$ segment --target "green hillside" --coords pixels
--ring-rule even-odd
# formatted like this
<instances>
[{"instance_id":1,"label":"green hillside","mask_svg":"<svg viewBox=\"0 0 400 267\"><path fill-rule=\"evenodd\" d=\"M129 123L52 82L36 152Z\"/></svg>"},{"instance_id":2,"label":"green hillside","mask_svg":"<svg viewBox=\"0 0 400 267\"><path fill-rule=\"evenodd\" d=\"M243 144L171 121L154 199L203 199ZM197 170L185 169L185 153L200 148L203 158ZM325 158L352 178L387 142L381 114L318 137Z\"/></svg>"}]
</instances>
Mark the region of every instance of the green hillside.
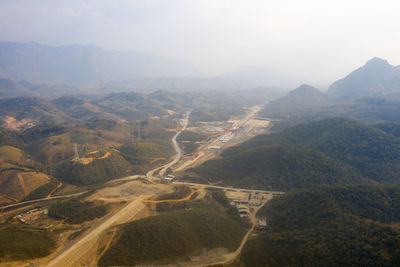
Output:
<instances>
[{"instance_id":1,"label":"green hillside","mask_svg":"<svg viewBox=\"0 0 400 267\"><path fill-rule=\"evenodd\" d=\"M49 255L56 245L55 239L53 235L49 232L45 230L24 227L12 226L2 226L0 229L0 258L8 260L21 260L34 259L42 257Z\"/></svg>"},{"instance_id":2,"label":"green hillside","mask_svg":"<svg viewBox=\"0 0 400 267\"><path fill-rule=\"evenodd\" d=\"M124 145L118 148L122 155L130 161L134 161L139 158L148 158L167 157L173 155L173 150L170 144L167 142L153 140L153 142L149 141L139 141Z\"/></svg>"},{"instance_id":3,"label":"green hillside","mask_svg":"<svg viewBox=\"0 0 400 267\"><path fill-rule=\"evenodd\" d=\"M155 216L146 218L132 222L123 227L121 237L107 250L98 263L101 266L113 266L118 265L127 266L131 266L138 263L159 260L173 260L205 248L212 249L210 248L225 247L232 251L237 248L245 231L245 227L240 221L233 218L214 206L195 206L188 209L183 209L171 211Z\"/></svg>"},{"instance_id":4,"label":"green hillside","mask_svg":"<svg viewBox=\"0 0 400 267\"><path fill-rule=\"evenodd\" d=\"M224 180L227 184L239 187L262 188L277 190L286 190L295 189L322 184L341 184L356 183L362 181L360 175L351 167L320 152L297 146L291 145L267 145L250 149L223 157L223 158L208 161L199 167L192 169L196 174L213 182Z\"/></svg>"},{"instance_id":5,"label":"green hillside","mask_svg":"<svg viewBox=\"0 0 400 267\"><path fill-rule=\"evenodd\" d=\"M20 151L22 150L15 147L4 145L5 146L0 146L0 159L10 161L21 161L25 158L24 157L23 151Z\"/></svg>"},{"instance_id":6,"label":"green hillside","mask_svg":"<svg viewBox=\"0 0 400 267\"><path fill-rule=\"evenodd\" d=\"M185 130L178 136L177 141L202 141L207 139L207 136L203 134L187 130Z\"/></svg>"},{"instance_id":7,"label":"green hillside","mask_svg":"<svg viewBox=\"0 0 400 267\"><path fill-rule=\"evenodd\" d=\"M180 145L183 149L184 154L187 154L194 153L197 149L199 145L197 142L207 140L208 137L206 135L199 133L193 131L185 130L178 136L177 140L180 144Z\"/></svg>"},{"instance_id":8,"label":"green hillside","mask_svg":"<svg viewBox=\"0 0 400 267\"><path fill-rule=\"evenodd\" d=\"M10 116L18 120L25 119L31 119L35 121L50 123L63 123L68 121L70 123L74 121L66 114L61 111L48 100L43 98L37 97L18 97L16 98L4 99L0 99L0 114Z\"/></svg>"},{"instance_id":9,"label":"green hillside","mask_svg":"<svg viewBox=\"0 0 400 267\"><path fill-rule=\"evenodd\" d=\"M390 134L373 127L369 126L347 119L332 118L286 128L282 131L267 135L260 135L238 146L230 148L222 154L222 159L212 160L193 170L195 172L206 177L211 180L223 180L229 183L236 183L233 181L240 179L244 181L240 184L250 184L257 180L259 185L277 185L282 184L282 179L294 179L308 177L313 177L312 173L322 178L314 180L315 184L326 183L323 179L330 176L343 177L336 181L340 183L349 182L364 182L357 173L367 179L385 183L399 183L398 174L400 170L400 139ZM279 153L272 154L264 150L270 150L273 145L280 147L289 147L296 146L296 153L304 153L300 155L289 157ZM260 177L267 177L269 173L273 174L272 179L267 183L259 183ZM320 153L313 159L310 155L305 156L305 154L316 153ZM293 186L297 187L303 184L288 184L287 188ZM352 167L352 172L347 172L348 166ZM351 177L354 179L345 179L344 177ZM263 156L269 159L263 161ZM302 185L308 187L311 183ZM333 164L327 160L336 162ZM321 165L321 161L327 163ZM348 175L343 175L346 171Z\"/></svg>"},{"instance_id":10,"label":"green hillside","mask_svg":"<svg viewBox=\"0 0 400 267\"><path fill-rule=\"evenodd\" d=\"M107 208L103 206L95 206L93 202L82 202L80 197L69 200L61 201L56 202L49 207L48 213L49 217L51 217L60 220L65 220L66 223L75 224L80 224L86 221L88 221L104 216L107 212Z\"/></svg>"},{"instance_id":11,"label":"green hillside","mask_svg":"<svg viewBox=\"0 0 400 267\"><path fill-rule=\"evenodd\" d=\"M398 226L400 219L400 188L396 187L370 186L332 186L288 194L272 200L259 212L259 216L266 216L268 224L267 230L250 239L243 250L240 260L247 266L398 266L400 262L400 234Z\"/></svg>"},{"instance_id":12,"label":"green hillside","mask_svg":"<svg viewBox=\"0 0 400 267\"><path fill-rule=\"evenodd\" d=\"M25 144L24 143L23 139L20 134L14 131L4 128L0 127L0 145L9 145L17 147L21 147Z\"/></svg>"},{"instance_id":13,"label":"green hillside","mask_svg":"<svg viewBox=\"0 0 400 267\"><path fill-rule=\"evenodd\" d=\"M382 123L374 125L374 127L383 131L387 133L391 134L396 137L400 137L400 124L398 123Z\"/></svg>"},{"instance_id":14,"label":"green hillside","mask_svg":"<svg viewBox=\"0 0 400 267\"><path fill-rule=\"evenodd\" d=\"M69 183L79 185L85 185L97 183L100 183L129 175L132 171L132 165L123 158L119 153L115 152L111 152L110 156L105 158L95 159L87 164L83 164L80 162L71 161L67 160L58 164L54 167L55 176Z\"/></svg>"}]
</instances>

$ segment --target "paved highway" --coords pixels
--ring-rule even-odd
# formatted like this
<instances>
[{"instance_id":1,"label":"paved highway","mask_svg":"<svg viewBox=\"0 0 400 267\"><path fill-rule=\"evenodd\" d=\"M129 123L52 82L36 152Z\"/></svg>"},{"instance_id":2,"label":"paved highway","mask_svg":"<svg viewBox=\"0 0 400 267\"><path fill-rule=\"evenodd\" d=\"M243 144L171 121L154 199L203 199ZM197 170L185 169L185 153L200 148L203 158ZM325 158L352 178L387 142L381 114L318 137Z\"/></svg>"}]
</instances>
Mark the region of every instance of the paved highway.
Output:
<instances>
[{"instance_id":1,"label":"paved highway","mask_svg":"<svg viewBox=\"0 0 400 267\"><path fill-rule=\"evenodd\" d=\"M82 266L81 259L85 257L91 250L95 248L101 234L111 226L127 222L136 216L145 206L142 201L146 198L150 197L150 195L143 195L129 203L122 209L107 219L98 226L94 228L87 234L80 239L74 244L51 260L47 265L49 267L78 266ZM185 116L182 129L173 136L172 140L176 153L174 160L164 166L154 169L147 173L148 179L153 180L153 176L154 172L161 169L160 174L164 175L165 171L180 160L182 153L176 140L180 133L186 129L189 120L190 112L188 112Z\"/></svg>"},{"instance_id":2,"label":"paved highway","mask_svg":"<svg viewBox=\"0 0 400 267\"><path fill-rule=\"evenodd\" d=\"M50 197L46 197L46 198L32 200L28 201L20 202L3 206L0 207L0 210L4 210L10 208L21 206L22 206L39 202L54 200L58 199L69 198L81 195L89 191L83 191L85 192L81 192L73 194Z\"/></svg>"},{"instance_id":3,"label":"paved highway","mask_svg":"<svg viewBox=\"0 0 400 267\"><path fill-rule=\"evenodd\" d=\"M201 151L199 151L198 156L193 159L189 159L179 166L176 170L177 171L182 171L187 169L192 165L195 163L203 162L210 159L215 156L215 151L212 151L208 150L208 147L216 146L220 146L221 148L227 144L220 141L221 137L225 135L225 133L224 133L222 134L205 145L203 147ZM255 106L253 107L252 107L250 112L242 119L234 123L233 122L232 128L237 128L244 125L256 116L261 109L261 107L259 106Z\"/></svg>"},{"instance_id":4,"label":"paved highway","mask_svg":"<svg viewBox=\"0 0 400 267\"><path fill-rule=\"evenodd\" d=\"M174 165L181 159L182 155L181 149L180 148L176 140L179 135L187 128L188 123L191 112L187 112L185 116L181 130L179 131L173 136L172 141L176 154L174 160L167 164L161 167L159 167L150 171L146 174L147 178L151 181L155 181L154 172L159 171L159 175L162 179L167 169Z\"/></svg>"},{"instance_id":5,"label":"paved highway","mask_svg":"<svg viewBox=\"0 0 400 267\"><path fill-rule=\"evenodd\" d=\"M77 266L81 266L86 263L81 261L94 249L96 249L96 245L102 233L112 226L130 221L145 207L143 200L151 196L152 195L143 195L130 202L123 208L114 214L107 218L97 226L93 227L94 228L71 246L54 257L47 265L49 267ZM180 160L182 153L176 140L176 139L186 128L189 120L190 112L188 112L185 117L181 130L176 133L172 139L172 140L176 153L174 160L163 166L152 170L146 175L149 180L153 180L155 177L153 176L154 172L160 170L161 177L164 175L167 169L175 164ZM215 188L227 190L236 190L246 192L272 193L281 194L282 192L245 189L231 188L227 187L190 183L176 183L179 184L184 184L204 188ZM251 232L254 228L255 222L255 218L251 218L253 223L253 227L248 232L244 238L241 245L234 253L230 254L226 257L224 262L229 261L237 257ZM58 197L52 197L44 200L54 199Z\"/></svg>"}]
</instances>

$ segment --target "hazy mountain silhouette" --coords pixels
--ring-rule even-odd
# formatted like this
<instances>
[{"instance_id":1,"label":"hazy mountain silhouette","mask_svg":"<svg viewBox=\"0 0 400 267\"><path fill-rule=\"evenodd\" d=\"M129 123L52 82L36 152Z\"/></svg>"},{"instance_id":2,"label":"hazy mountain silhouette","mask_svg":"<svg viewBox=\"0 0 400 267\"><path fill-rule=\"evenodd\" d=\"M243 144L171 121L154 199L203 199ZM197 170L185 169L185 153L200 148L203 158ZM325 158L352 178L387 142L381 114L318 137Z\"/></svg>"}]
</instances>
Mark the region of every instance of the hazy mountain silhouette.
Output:
<instances>
[{"instance_id":1,"label":"hazy mountain silhouette","mask_svg":"<svg viewBox=\"0 0 400 267\"><path fill-rule=\"evenodd\" d=\"M304 84L291 91L284 96L268 103L260 114L269 117L285 118L293 116L297 116L303 114L303 111L307 113L312 112L317 108L323 107L328 104L327 96L322 92L315 88L306 84Z\"/></svg>"},{"instance_id":2,"label":"hazy mountain silhouette","mask_svg":"<svg viewBox=\"0 0 400 267\"><path fill-rule=\"evenodd\" d=\"M16 82L9 79L0 79L0 98L9 97L28 96L32 96L35 94L28 88L27 88L20 84Z\"/></svg>"},{"instance_id":3,"label":"hazy mountain silhouette","mask_svg":"<svg viewBox=\"0 0 400 267\"><path fill-rule=\"evenodd\" d=\"M367 62L365 65L352 72L344 78L333 83L329 88L328 93L338 100L352 100L365 97L382 96L393 94L400 94L400 66L395 67L389 64L386 60L375 57Z\"/></svg>"},{"instance_id":4,"label":"hazy mountain silhouette","mask_svg":"<svg viewBox=\"0 0 400 267\"><path fill-rule=\"evenodd\" d=\"M196 73L193 67L177 60L169 59L153 54L137 52L125 52L106 50L96 46L88 45L77 45L53 47L36 43L22 43L0 42L0 77L18 80L28 79L29 80L42 80L49 82L81 84L90 84L107 81L124 79L143 78L170 77L192 75Z\"/></svg>"}]
</instances>

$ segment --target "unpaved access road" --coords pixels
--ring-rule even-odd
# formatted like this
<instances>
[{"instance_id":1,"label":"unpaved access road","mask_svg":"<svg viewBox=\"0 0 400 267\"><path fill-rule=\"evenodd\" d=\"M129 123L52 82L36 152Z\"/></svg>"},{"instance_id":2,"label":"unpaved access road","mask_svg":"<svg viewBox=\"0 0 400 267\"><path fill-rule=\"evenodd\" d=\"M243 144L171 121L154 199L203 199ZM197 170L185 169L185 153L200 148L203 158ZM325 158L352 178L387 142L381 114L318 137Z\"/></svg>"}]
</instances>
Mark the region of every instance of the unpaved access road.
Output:
<instances>
[{"instance_id":1,"label":"unpaved access road","mask_svg":"<svg viewBox=\"0 0 400 267\"><path fill-rule=\"evenodd\" d=\"M234 252L226 254L224 257L225 259L218 262L214 262L211 264L216 265L222 265L230 263L234 261L240 254L241 253L244 246L247 242L256 225L257 225L257 220L256 215L259 209L265 205L272 197L263 201L262 205L258 207L250 214L249 218L252 224L251 228L249 229L243 238L240 245L239 246Z\"/></svg>"},{"instance_id":2,"label":"unpaved access road","mask_svg":"<svg viewBox=\"0 0 400 267\"><path fill-rule=\"evenodd\" d=\"M70 247L63 251L47 264L48 267L81 266L85 264L80 260L94 248L102 233L110 227L119 224L127 222L136 216L145 206L142 201L152 195L145 194L138 197L116 213L107 219L98 226L94 227L92 230ZM189 120L190 112L187 112L181 130L176 133L172 139L172 140L176 153L174 160L164 166L154 169L147 173L148 180L153 180L153 173L161 168L160 174L164 174L167 169L178 162L180 160L182 153L176 140L180 133L186 129Z\"/></svg>"},{"instance_id":3,"label":"unpaved access road","mask_svg":"<svg viewBox=\"0 0 400 267\"><path fill-rule=\"evenodd\" d=\"M147 195L142 195L135 200L131 202L126 206L122 209L95 228L73 245L50 261L46 266L51 267L59 267L82 266L81 259L94 248L100 236L105 230L114 225L122 223L127 222L139 213L145 206L142 201Z\"/></svg>"}]
</instances>

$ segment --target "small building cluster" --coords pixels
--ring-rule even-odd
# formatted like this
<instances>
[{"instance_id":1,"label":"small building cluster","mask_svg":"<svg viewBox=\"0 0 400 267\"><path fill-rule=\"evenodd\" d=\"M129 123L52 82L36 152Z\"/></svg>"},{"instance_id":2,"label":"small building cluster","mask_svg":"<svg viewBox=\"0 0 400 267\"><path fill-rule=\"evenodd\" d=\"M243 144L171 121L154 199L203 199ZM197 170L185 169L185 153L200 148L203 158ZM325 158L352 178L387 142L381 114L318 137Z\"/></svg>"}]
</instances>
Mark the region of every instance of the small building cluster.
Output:
<instances>
[{"instance_id":1,"label":"small building cluster","mask_svg":"<svg viewBox=\"0 0 400 267\"><path fill-rule=\"evenodd\" d=\"M162 179L161 183L165 184L172 183L174 182L175 178L175 176L170 174L168 175Z\"/></svg>"},{"instance_id":2,"label":"small building cluster","mask_svg":"<svg viewBox=\"0 0 400 267\"><path fill-rule=\"evenodd\" d=\"M214 133L212 132L219 133L224 131L224 129L223 128L215 126L207 125L205 126L202 127L202 128L204 131Z\"/></svg>"},{"instance_id":3,"label":"small building cluster","mask_svg":"<svg viewBox=\"0 0 400 267\"><path fill-rule=\"evenodd\" d=\"M219 141L223 142L221 143L226 143L231 140L234 136L234 133L232 132L228 132L230 133L226 134L221 137L220 137Z\"/></svg>"},{"instance_id":4,"label":"small building cluster","mask_svg":"<svg viewBox=\"0 0 400 267\"><path fill-rule=\"evenodd\" d=\"M249 208L252 206L261 206L265 197L262 193L258 193L242 192L231 190L233 191L229 190L227 192L226 190L226 195L232 205L236 207L241 217L248 217L249 212Z\"/></svg>"},{"instance_id":5,"label":"small building cluster","mask_svg":"<svg viewBox=\"0 0 400 267\"><path fill-rule=\"evenodd\" d=\"M263 230L267 228L267 221L265 217L261 218L259 218L257 228L259 230Z\"/></svg>"},{"instance_id":6,"label":"small building cluster","mask_svg":"<svg viewBox=\"0 0 400 267\"><path fill-rule=\"evenodd\" d=\"M16 216L14 217L21 223L29 225L34 223L38 218L41 214L47 215L48 214L48 210L47 209L43 209L39 207L23 212L23 213Z\"/></svg>"}]
</instances>

